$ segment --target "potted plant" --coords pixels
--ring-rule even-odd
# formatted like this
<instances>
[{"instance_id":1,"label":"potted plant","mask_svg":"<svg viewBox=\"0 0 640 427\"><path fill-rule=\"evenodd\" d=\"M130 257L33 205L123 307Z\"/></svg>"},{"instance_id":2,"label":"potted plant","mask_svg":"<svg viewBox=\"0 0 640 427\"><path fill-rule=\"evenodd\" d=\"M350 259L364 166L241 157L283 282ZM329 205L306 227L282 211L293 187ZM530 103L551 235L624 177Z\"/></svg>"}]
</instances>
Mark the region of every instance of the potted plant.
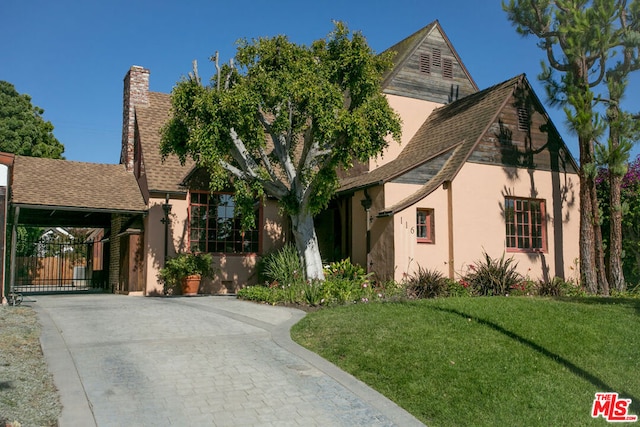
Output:
<instances>
[{"instance_id":1,"label":"potted plant","mask_svg":"<svg viewBox=\"0 0 640 427\"><path fill-rule=\"evenodd\" d=\"M168 289L181 285L182 291L182 295L192 296L197 295L200 284L203 277L212 277L215 271L211 254L205 253L199 253L185 252L179 254L174 257L167 260L164 267L159 272L158 277L164 284L166 294Z\"/></svg>"}]
</instances>

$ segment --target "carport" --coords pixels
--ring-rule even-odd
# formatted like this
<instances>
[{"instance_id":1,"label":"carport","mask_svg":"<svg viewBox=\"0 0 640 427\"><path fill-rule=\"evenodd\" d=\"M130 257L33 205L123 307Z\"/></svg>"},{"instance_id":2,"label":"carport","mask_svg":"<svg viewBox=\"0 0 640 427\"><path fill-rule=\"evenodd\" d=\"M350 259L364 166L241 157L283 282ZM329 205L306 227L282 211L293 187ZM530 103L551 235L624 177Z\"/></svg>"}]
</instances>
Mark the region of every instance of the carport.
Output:
<instances>
[{"instance_id":1,"label":"carport","mask_svg":"<svg viewBox=\"0 0 640 427\"><path fill-rule=\"evenodd\" d=\"M0 163L6 165L9 170L5 225L11 232L11 239L7 246L11 252L5 275L5 289L31 293L43 292L105 290L111 292L139 291L144 282L140 265L143 257L131 253L142 246L144 217L147 210L146 204L134 175L118 164L100 164L0 154ZM39 227L48 240L23 242L19 227ZM72 236L66 230L79 228L86 232L84 237ZM67 277L61 272L73 269L73 277Z\"/></svg>"}]
</instances>

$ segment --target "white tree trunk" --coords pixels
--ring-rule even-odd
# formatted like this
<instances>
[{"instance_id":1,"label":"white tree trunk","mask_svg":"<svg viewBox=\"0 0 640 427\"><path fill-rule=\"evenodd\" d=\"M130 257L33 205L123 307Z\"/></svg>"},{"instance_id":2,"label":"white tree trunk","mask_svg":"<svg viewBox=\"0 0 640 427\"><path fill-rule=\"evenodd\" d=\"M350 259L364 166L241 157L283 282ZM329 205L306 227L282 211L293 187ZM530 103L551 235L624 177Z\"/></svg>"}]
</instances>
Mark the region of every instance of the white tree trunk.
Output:
<instances>
[{"instance_id":1,"label":"white tree trunk","mask_svg":"<svg viewBox=\"0 0 640 427\"><path fill-rule=\"evenodd\" d=\"M324 273L316 234L312 215L305 213L300 213L295 215L291 215L293 233L296 245L299 255L303 258L307 279L315 279L324 280Z\"/></svg>"}]
</instances>

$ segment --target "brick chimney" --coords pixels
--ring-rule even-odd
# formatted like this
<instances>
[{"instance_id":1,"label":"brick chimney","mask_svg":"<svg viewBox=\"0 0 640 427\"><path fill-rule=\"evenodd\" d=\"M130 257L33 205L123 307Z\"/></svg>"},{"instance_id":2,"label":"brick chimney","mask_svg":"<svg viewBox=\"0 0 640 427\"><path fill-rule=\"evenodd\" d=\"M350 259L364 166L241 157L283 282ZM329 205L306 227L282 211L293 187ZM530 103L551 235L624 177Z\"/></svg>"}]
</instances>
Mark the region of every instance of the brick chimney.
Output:
<instances>
[{"instance_id":1,"label":"brick chimney","mask_svg":"<svg viewBox=\"0 0 640 427\"><path fill-rule=\"evenodd\" d=\"M135 121L135 106L149 105L149 79L150 71L140 66L133 65L127 73L124 79L123 110L122 144L121 151L120 164L124 164L127 171L133 172L134 168Z\"/></svg>"}]
</instances>

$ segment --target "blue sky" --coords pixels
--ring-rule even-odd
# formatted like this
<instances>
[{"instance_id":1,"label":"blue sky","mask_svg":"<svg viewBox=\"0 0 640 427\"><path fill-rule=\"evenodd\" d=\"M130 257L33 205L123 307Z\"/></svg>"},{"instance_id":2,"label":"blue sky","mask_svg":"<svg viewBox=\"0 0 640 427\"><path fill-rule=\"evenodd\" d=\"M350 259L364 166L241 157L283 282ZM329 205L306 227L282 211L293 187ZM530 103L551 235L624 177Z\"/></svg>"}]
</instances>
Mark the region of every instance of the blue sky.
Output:
<instances>
[{"instance_id":1,"label":"blue sky","mask_svg":"<svg viewBox=\"0 0 640 427\"><path fill-rule=\"evenodd\" d=\"M316 39L325 37L332 29L332 20L344 20L351 29L362 31L376 53L382 51L433 21L438 19L476 83L482 89L525 72L540 98L544 100L544 90L537 80L543 55L532 38L522 39L508 21L499 0L455 0L335 1L274 0L216 1L192 0L175 1L155 0L1 0L0 5L0 79L14 84L19 92L30 94L33 104L45 109L44 118L55 126L54 134L65 146L64 157L70 160L104 163L119 163L122 117L122 79L132 64L150 68L150 90L169 93L176 82L191 70L192 59L198 59L201 77L212 75L214 68L207 59L217 51L225 61L233 56L237 39L285 34L294 42L307 44ZM563 112L546 107L574 155L578 156L576 138L566 131ZM635 76L625 106L634 111L640 111L640 76Z\"/></svg>"}]
</instances>

